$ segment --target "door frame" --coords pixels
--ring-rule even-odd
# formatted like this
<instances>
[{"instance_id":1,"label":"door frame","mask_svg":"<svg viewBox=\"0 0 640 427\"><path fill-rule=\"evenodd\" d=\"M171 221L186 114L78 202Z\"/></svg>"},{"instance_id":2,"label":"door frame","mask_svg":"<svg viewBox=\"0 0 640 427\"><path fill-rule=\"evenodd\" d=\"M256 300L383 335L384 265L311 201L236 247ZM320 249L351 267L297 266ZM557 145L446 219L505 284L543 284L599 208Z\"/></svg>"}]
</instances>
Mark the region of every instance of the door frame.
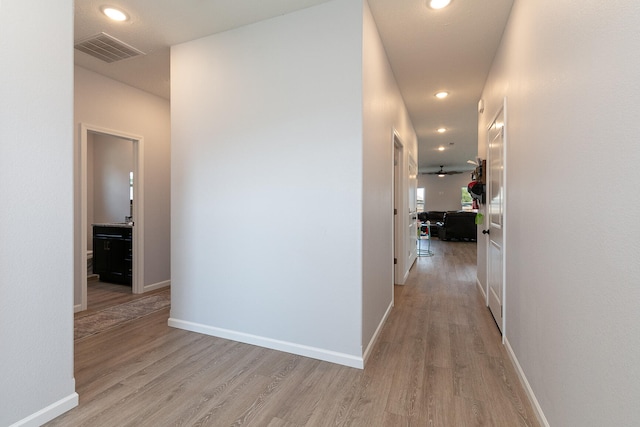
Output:
<instances>
[{"instance_id":1,"label":"door frame","mask_svg":"<svg viewBox=\"0 0 640 427\"><path fill-rule=\"evenodd\" d=\"M144 160L144 137L137 135L84 123L80 123L79 134L80 152L80 248L78 261L80 266L81 300L80 312L87 309L87 207L88 196L87 191L87 154L89 133L95 133L112 136L128 140L133 143L133 171L134 175L133 190L134 197L133 204L133 211L134 225L132 229L132 270L132 293L139 294L144 292Z\"/></svg>"},{"instance_id":2,"label":"door frame","mask_svg":"<svg viewBox=\"0 0 640 427\"><path fill-rule=\"evenodd\" d=\"M393 209L396 209L397 214L392 214L392 245L397 263L393 267L393 283L399 285L404 285L408 279L409 269L415 260L417 248L409 230L413 224L413 236L416 236L415 230L416 222L415 199L412 207L409 192L411 187L410 166L411 161L415 164L416 181L417 183L417 163L410 152L406 148L397 130L393 128L391 147L392 199ZM396 152L398 157L396 166L395 162Z\"/></svg>"},{"instance_id":3,"label":"door frame","mask_svg":"<svg viewBox=\"0 0 640 427\"><path fill-rule=\"evenodd\" d=\"M400 185L400 165L402 150L401 145L394 134L392 146L392 183L391 187L392 191L392 237L393 259L393 273L392 284L400 283L397 279L399 267L400 267L400 251L399 232L401 228L399 221L399 211L398 207L399 203L398 198L401 193L398 188Z\"/></svg>"},{"instance_id":4,"label":"door frame","mask_svg":"<svg viewBox=\"0 0 640 427\"><path fill-rule=\"evenodd\" d=\"M405 197L407 197L408 210L405 215L409 225L405 225L405 233L407 252L407 261L405 265L407 269L416 261L418 254L418 247L417 194L417 187L418 167L417 162L410 151L407 156L407 168L406 172L407 178L407 185L404 191ZM404 276L405 283L408 278L408 270Z\"/></svg>"},{"instance_id":5,"label":"door frame","mask_svg":"<svg viewBox=\"0 0 640 427\"><path fill-rule=\"evenodd\" d=\"M490 183L492 178L490 175L489 156L490 149L489 144L489 129L502 113L503 119L503 151L502 155L503 159L503 173L502 218L502 323L499 327L502 337L502 342L504 345L506 334L506 327L507 323L506 306L507 278L506 274L507 232L507 153L508 147L507 140L508 136L507 117L507 97L505 96L501 105L488 124L485 135L487 139L486 152L487 164L486 169L487 183ZM489 254L490 252L490 236L486 240L486 283L485 288L486 306L489 307L490 289L489 290L490 262ZM489 230L490 228L490 215L487 210L486 215ZM491 203L488 199L486 203Z\"/></svg>"}]
</instances>

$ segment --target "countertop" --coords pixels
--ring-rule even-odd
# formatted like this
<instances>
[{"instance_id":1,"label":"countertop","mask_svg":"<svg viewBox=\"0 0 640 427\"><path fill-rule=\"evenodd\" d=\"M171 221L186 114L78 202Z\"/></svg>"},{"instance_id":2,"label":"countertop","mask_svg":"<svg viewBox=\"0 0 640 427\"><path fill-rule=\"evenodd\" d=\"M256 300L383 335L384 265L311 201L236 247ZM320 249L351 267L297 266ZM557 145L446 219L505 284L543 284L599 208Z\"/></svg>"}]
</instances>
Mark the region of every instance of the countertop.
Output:
<instances>
[{"instance_id":1,"label":"countertop","mask_svg":"<svg viewBox=\"0 0 640 427\"><path fill-rule=\"evenodd\" d=\"M95 223L91 225L93 226L108 227L132 228L134 224L130 223Z\"/></svg>"}]
</instances>

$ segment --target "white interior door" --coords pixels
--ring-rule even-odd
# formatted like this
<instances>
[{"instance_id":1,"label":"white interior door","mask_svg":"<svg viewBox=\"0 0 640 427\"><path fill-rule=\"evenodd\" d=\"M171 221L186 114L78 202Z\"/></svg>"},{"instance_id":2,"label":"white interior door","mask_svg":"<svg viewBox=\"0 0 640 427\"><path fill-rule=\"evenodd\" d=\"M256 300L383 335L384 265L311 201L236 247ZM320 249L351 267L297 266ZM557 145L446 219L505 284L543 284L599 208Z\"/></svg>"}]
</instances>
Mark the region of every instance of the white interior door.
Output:
<instances>
[{"instance_id":1,"label":"white interior door","mask_svg":"<svg viewBox=\"0 0 640 427\"><path fill-rule=\"evenodd\" d=\"M393 193L394 197L393 202L393 218L394 224L393 228L394 266L394 283L402 283L401 277L402 277L400 265L398 263L402 257L400 255L401 246L400 242L401 222L401 216L397 214L401 212L400 205L400 187L400 167L399 163L400 159L400 147L394 142L393 185Z\"/></svg>"},{"instance_id":2,"label":"white interior door","mask_svg":"<svg viewBox=\"0 0 640 427\"><path fill-rule=\"evenodd\" d=\"M489 230L489 235L487 253L488 262L487 269L488 275L487 279L488 285L488 305L500 330L504 335L504 305L505 283L504 279L505 273L504 223L505 191L505 119L506 99L505 104L498 114L488 130L487 183L487 206Z\"/></svg>"},{"instance_id":3,"label":"white interior door","mask_svg":"<svg viewBox=\"0 0 640 427\"><path fill-rule=\"evenodd\" d=\"M416 162L410 154L409 159L409 186L408 190L409 210L408 226L409 246L408 257L409 255L409 264L413 263L417 256L417 180L418 168Z\"/></svg>"}]
</instances>

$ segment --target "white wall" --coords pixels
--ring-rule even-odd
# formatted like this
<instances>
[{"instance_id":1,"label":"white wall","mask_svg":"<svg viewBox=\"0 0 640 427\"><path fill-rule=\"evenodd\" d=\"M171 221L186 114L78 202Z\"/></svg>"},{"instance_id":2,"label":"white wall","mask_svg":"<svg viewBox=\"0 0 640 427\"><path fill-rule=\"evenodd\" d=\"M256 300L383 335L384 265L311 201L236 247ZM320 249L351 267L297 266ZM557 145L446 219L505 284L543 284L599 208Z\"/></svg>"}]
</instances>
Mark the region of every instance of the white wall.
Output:
<instances>
[{"instance_id":1,"label":"white wall","mask_svg":"<svg viewBox=\"0 0 640 427\"><path fill-rule=\"evenodd\" d=\"M87 174L93 174L93 187L87 189L88 193L93 190L93 200L94 204L93 217L89 222L104 223L123 222L126 216L130 216L130 184L129 175L133 168L133 141L127 140L109 135L95 134L93 138L93 171L87 170Z\"/></svg>"},{"instance_id":2,"label":"white wall","mask_svg":"<svg viewBox=\"0 0 640 427\"><path fill-rule=\"evenodd\" d=\"M639 103L640 87L637 71L640 66L640 51L637 46L640 9L636 0L623 0L608 4L595 0L568 1L544 0L534 2L516 0L503 41L484 90L485 112L480 119L480 156L485 155L484 130L498 110L503 97L507 95L507 180L506 337L550 426L635 426L640 418L640 407L637 402L640 391L640 229L637 222L640 145ZM480 265L487 256L479 251Z\"/></svg>"},{"instance_id":3,"label":"white wall","mask_svg":"<svg viewBox=\"0 0 640 427\"><path fill-rule=\"evenodd\" d=\"M172 273L173 271L171 325L356 366L362 364L363 234L362 2L339 0L174 47L172 51Z\"/></svg>"},{"instance_id":4,"label":"white wall","mask_svg":"<svg viewBox=\"0 0 640 427\"><path fill-rule=\"evenodd\" d=\"M145 248L144 271L144 286L151 286L168 282L171 278L170 261L170 118L169 101L100 75L80 67L75 67L75 105L74 112L76 181L75 186L75 198L79 202L79 173L77 169L79 165L79 124L81 123L144 137L144 183L145 187L144 208L144 238ZM80 304L80 268L87 268L85 265L76 265L75 304ZM76 251L79 251L80 241L79 220L76 224ZM80 205L76 204L75 216L79 215Z\"/></svg>"},{"instance_id":5,"label":"white wall","mask_svg":"<svg viewBox=\"0 0 640 427\"><path fill-rule=\"evenodd\" d=\"M363 5L363 127L363 179L362 236L363 258L363 324L362 339L366 350L373 342L374 335L393 300L393 178L393 134L395 129L403 146L400 170L404 171L401 188L409 189L408 160L410 154L417 159L417 139L391 69L366 0ZM401 191L399 195L401 208L399 212L402 248L397 255L402 277L406 276L415 258L409 255L415 240L411 240L409 234L409 209L410 199L408 191Z\"/></svg>"},{"instance_id":6,"label":"white wall","mask_svg":"<svg viewBox=\"0 0 640 427\"><path fill-rule=\"evenodd\" d=\"M461 209L461 187L467 187L471 179L471 172L464 172L460 174L441 177L435 175L418 175L418 187L425 188L425 211L456 211Z\"/></svg>"},{"instance_id":7,"label":"white wall","mask_svg":"<svg viewBox=\"0 0 640 427\"><path fill-rule=\"evenodd\" d=\"M73 169L72 159L73 71L72 67L73 9L71 1L39 2L37 14L33 9L33 3L20 0L3 0L0 4L0 94L0 198L3 202L0 220L0 425L39 425L78 404L73 375L73 301L71 284L73 280Z\"/></svg>"}]
</instances>

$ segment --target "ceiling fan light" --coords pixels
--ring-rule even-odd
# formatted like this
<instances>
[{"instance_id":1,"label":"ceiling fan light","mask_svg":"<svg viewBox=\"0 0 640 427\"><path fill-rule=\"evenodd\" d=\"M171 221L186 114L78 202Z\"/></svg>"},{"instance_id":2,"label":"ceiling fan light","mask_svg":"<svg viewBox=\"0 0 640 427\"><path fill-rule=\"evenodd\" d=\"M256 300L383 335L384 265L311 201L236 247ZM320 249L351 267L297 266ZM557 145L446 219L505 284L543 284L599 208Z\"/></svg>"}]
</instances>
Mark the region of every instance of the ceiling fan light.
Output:
<instances>
[{"instance_id":1,"label":"ceiling fan light","mask_svg":"<svg viewBox=\"0 0 640 427\"><path fill-rule=\"evenodd\" d=\"M439 91L441 92L437 92L434 96L439 99L443 99L445 98L450 94L446 91Z\"/></svg>"},{"instance_id":2,"label":"ceiling fan light","mask_svg":"<svg viewBox=\"0 0 640 427\"><path fill-rule=\"evenodd\" d=\"M429 7L433 9L440 9L444 8L450 4L452 0L430 0L429 3Z\"/></svg>"},{"instance_id":3,"label":"ceiling fan light","mask_svg":"<svg viewBox=\"0 0 640 427\"><path fill-rule=\"evenodd\" d=\"M445 128L438 128L437 131L439 133L443 133L447 131L447 129Z\"/></svg>"},{"instance_id":4,"label":"ceiling fan light","mask_svg":"<svg viewBox=\"0 0 640 427\"><path fill-rule=\"evenodd\" d=\"M445 177L445 174L444 173L440 173L436 176L441 177Z\"/></svg>"}]
</instances>

